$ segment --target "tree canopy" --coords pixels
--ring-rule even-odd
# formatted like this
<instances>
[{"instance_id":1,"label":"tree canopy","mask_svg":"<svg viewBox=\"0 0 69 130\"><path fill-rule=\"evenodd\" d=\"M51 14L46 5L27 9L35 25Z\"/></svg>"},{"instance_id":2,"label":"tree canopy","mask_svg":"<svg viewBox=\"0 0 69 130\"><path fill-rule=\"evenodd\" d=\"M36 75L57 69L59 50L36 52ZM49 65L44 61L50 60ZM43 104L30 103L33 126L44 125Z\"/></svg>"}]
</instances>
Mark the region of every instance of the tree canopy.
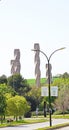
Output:
<instances>
[{"instance_id":1,"label":"tree canopy","mask_svg":"<svg viewBox=\"0 0 69 130\"><path fill-rule=\"evenodd\" d=\"M19 116L22 116L23 115L28 111L30 110L30 106L28 104L26 100L23 96L19 96L17 95L13 97L12 97L7 100L7 114L15 116L17 120L18 115Z\"/></svg>"},{"instance_id":2,"label":"tree canopy","mask_svg":"<svg viewBox=\"0 0 69 130\"><path fill-rule=\"evenodd\" d=\"M22 76L20 74L16 74L11 76L8 78L8 84L10 87L11 85L13 89L14 87L14 89L19 95L23 95L24 96L30 89L30 88L29 84L28 84L26 79L22 78Z\"/></svg>"}]
</instances>

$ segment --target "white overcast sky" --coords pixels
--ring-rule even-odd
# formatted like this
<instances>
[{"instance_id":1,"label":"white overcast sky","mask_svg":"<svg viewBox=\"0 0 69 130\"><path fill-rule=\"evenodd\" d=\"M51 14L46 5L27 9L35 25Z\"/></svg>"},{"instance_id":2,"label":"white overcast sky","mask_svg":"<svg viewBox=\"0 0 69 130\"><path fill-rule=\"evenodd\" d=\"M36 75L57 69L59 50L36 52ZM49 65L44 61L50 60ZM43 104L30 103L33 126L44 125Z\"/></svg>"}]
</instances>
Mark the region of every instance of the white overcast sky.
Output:
<instances>
[{"instance_id":1,"label":"white overcast sky","mask_svg":"<svg viewBox=\"0 0 69 130\"><path fill-rule=\"evenodd\" d=\"M54 75L59 74L63 74L64 72L68 72L69 74L69 0L1 0L0 3L0 76L4 74L7 76L9 76L11 75L10 71L11 69L10 60L13 59L14 59L14 53L13 53L15 48L18 49L19 47L21 54L21 59L20 57L21 67L21 74L24 78L28 79L29 78L35 78L34 71L35 68L34 63L34 52L33 52L30 50L34 48L34 43L39 43L40 47L41 50L49 57L52 52L57 49L62 47L66 47L66 49L55 53L52 57L50 63L51 61L52 67L52 74ZM45 65L47 62L46 58L40 52L40 57L41 63L40 67L41 73L41 77L45 77L46 76L46 72Z\"/></svg>"}]
</instances>

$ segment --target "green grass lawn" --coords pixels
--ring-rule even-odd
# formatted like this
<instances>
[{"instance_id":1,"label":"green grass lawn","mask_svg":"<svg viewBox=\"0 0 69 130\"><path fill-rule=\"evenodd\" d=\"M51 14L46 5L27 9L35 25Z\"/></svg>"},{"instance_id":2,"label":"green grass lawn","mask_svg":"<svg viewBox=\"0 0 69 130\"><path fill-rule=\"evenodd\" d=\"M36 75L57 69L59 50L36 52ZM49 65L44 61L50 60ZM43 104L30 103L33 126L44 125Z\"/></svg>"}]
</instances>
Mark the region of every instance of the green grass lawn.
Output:
<instances>
[{"instance_id":1,"label":"green grass lawn","mask_svg":"<svg viewBox=\"0 0 69 130\"><path fill-rule=\"evenodd\" d=\"M34 117L32 118L25 118L21 120L11 122L7 123L5 120L1 125L0 123L0 127L13 126L21 125L26 124L30 124L35 123L44 122L48 121L48 119L43 117L36 117L38 118Z\"/></svg>"},{"instance_id":2,"label":"green grass lawn","mask_svg":"<svg viewBox=\"0 0 69 130\"><path fill-rule=\"evenodd\" d=\"M36 80L34 79L27 79L28 84L31 86L35 86L36 84ZM41 86L44 85L46 85L46 78L41 78L40 80ZM58 79L60 78L54 77L53 76L53 80Z\"/></svg>"},{"instance_id":3,"label":"green grass lawn","mask_svg":"<svg viewBox=\"0 0 69 130\"><path fill-rule=\"evenodd\" d=\"M35 86L36 84L36 80L34 79L27 79L28 84L31 86ZM40 81L41 85L47 84L46 83L46 78L41 78Z\"/></svg>"},{"instance_id":4,"label":"green grass lawn","mask_svg":"<svg viewBox=\"0 0 69 130\"><path fill-rule=\"evenodd\" d=\"M52 118L56 118L57 119L61 118L65 119L69 119L69 114L65 114L63 115L53 115Z\"/></svg>"},{"instance_id":5,"label":"green grass lawn","mask_svg":"<svg viewBox=\"0 0 69 130\"><path fill-rule=\"evenodd\" d=\"M2 124L0 124L0 127L13 126L26 124L37 123L45 122L49 120L49 116L46 117L40 116L37 117L25 118L22 120L14 121L10 123L7 123L6 121ZM69 119L69 114L65 114L67 115L52 115L52 118L58 118L56 119L61 118ZM63 124L65 125L69 125L69 123L65 123L67 124ZM44 129L43 129L41 130L46 130ZM59 126L59 125L58 124L58 126Z\"/></svg>"}]
</instances>

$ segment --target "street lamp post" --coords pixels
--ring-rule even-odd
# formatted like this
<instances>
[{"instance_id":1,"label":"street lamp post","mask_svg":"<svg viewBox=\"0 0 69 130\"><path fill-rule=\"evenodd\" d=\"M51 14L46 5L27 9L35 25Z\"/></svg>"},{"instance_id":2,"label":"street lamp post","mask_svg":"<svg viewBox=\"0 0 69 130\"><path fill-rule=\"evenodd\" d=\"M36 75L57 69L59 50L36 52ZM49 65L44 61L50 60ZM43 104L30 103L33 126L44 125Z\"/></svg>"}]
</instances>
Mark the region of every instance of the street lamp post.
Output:
<instances>
[{"instance_id":1,"label":"street lamp post","mask_svg":"<svg viewBox=\"0 0 69 130\"><path fill-rule=\"evenodd\" d=\"M38 51L42 53L44 55L45 55L46 58L48 63L48 82L49 94L49 116L50 122L50 126L52 126L51 115L51 98L50 85L50 60L53 54L58 51L61 50L65 49L65 47L61 48L60 48L52 52L49 57L42 51L40 50L32 49L32 51Z\"/></svg>"}]
</instances>

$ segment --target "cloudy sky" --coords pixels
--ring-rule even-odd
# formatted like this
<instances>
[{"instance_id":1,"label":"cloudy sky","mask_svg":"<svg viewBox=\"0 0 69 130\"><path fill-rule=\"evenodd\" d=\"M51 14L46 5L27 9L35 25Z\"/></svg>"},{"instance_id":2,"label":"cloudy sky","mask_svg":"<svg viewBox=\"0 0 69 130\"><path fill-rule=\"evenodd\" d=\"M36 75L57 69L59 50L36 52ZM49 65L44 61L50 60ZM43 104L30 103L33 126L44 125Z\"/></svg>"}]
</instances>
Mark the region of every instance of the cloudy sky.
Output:
<instances>
[{"instance_id":1,"label":"cloudy sky","mask_svg":"<svg viewBox=\"0 0 69 130\"><path fill-rule=\"evenodd\" d=\"M41 50L49 57L52 52L57 49L62 47L66 47L67 48L63 50L55 53L52 57L50 63L51 61L52 67L52 73L53 75L60 74L67 72L69 73L69 0L1 0L0 3L0 76L4 74L7 76L9 76L11 75L10 71L11 69L10 60L13 59L14 59L14 49L20 49L21 56L20 60L21 66L21 74L24 78L28 79L29 78L35 78L34 71L35 68L34 63L34 52L33 52L30 50L34 48L34 43L39 43L40 47L40 51ZM41 77L45 77L46 76L46 72L45 65L47 62L46 58L40 52L40 63L41 61L40 67L41 73Z\"/></svg>"}]
</instances>

